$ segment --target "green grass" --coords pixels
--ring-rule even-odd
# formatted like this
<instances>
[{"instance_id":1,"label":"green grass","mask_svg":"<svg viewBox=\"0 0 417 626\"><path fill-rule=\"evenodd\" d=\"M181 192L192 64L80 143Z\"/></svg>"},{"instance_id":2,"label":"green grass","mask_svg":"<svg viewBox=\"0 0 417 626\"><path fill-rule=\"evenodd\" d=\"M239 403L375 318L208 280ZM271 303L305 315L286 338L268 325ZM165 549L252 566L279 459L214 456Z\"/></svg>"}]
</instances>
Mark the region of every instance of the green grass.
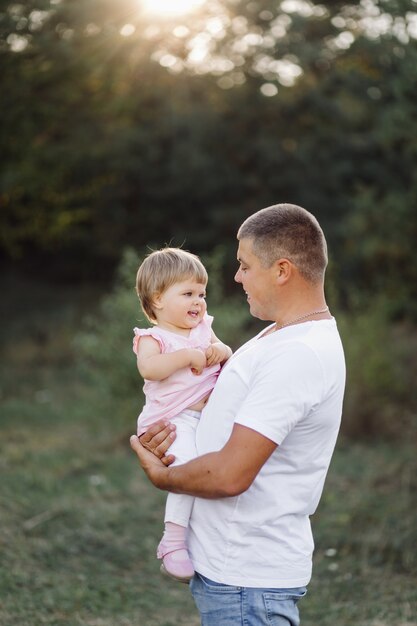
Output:
<instances>
[{"instance_id":1,"label":"green grass","mask_svg":"<svg viewBox=\"0 0 417 626\"><path fill-rule=\"evenodd\" d=\"M45 342L34 339L29 327L25 336L11 336L3 341L0 407L0 626L76 625L107 626L198 626L198 616L187 587L162 577L154 554L161 531L165 496L147 484L127 443L135 422L135 398L122 403L101 396L84 381L74 363L70 324L61 333L62 317L58 317ZM300 604L303 626L417 626L417 596L415 506L416 476L415 447L411 438L401 442L350 443L340 439L319 509L312 521L316 540L314 572L307 596Z\"/></svg>"},{"instance_id":2,"label":"green grass","mask_svg":"<svg viewBox=\"0 0 417 626\"><path fill-rule=\"evenodd\" d=\"M53 391L54 401L35 401L10 399L3 403L1 443L2 472L1 491L0 550L0 621L1 625L78 624L107 625L142 624L171 626L180 623L196 625L195 612L186 587L161 579L154 553L162 527L164 496L145 482L128 447L128 439L98 416L89 417L87 410L73 403L84 390L67 386L69 371Z\"/></svg>"}]
</instances>

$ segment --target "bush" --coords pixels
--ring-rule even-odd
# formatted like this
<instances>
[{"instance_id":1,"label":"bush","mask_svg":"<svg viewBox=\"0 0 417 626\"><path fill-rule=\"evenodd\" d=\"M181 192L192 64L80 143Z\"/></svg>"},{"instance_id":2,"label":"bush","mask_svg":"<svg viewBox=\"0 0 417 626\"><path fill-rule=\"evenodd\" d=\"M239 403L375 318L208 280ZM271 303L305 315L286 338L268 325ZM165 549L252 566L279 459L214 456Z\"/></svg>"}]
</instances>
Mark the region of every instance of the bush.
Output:
<instances>
[{"instance_id":1,"label":"bush","mask_svg":"<svg viewBox=\"0 0 417 626\"><path fill-rule=\"evenodd\" d=\"M399 437L409 437L416 429L417 399L415 393L417 336L413 328L403 324L396 324L389 320L389 308L383 300L376 301L367 309L337 316L338 324L345 350L347 369L347 381L342 426L342 432L351 437L357 438L378 437L384 438Z\"/></svg>"},{"instance_id":2,"label":"bush","mask_svg":"<svg viewBox=\"0 0 417 626\"><path fill-rule=\"evenodd\" d=\"M100 394L120 399L138 389L138 375L132 350L133 327L140 321L140 307L134 289L134 280L138 264L138 256L130 249L125 251L121 264L117 273L115 286L111 293L102 300L98 316L90 316L86 318L82 329L76 338L76 344L79 356L79 361L85 372Z\"/></svg>"}]
</instances>

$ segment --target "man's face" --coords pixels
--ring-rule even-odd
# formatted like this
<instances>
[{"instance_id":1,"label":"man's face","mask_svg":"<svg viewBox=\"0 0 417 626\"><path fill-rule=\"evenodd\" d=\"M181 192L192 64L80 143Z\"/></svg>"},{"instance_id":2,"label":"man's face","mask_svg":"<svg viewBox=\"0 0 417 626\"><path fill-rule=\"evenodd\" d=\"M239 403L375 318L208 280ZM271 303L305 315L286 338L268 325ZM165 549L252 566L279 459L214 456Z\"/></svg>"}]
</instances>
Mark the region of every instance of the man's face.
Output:
<instances>
[{"instance_id":1,"label":"man's face","mask_svg":"<svg viewBox=\"0 0 417 626\"><path fill-rule=\"evenodd\" d=\"M275 312L274 301L276 268L274 264L269 268L263 267L259 259L254 253L253 248L252 240L248 238L242 238L239 242L237 257L239 264L239 268L234 278L236 282L241 283L246 294L250 309L251 315L265 321L273 321L275 318Z\"/></svg>"}]
</instances>

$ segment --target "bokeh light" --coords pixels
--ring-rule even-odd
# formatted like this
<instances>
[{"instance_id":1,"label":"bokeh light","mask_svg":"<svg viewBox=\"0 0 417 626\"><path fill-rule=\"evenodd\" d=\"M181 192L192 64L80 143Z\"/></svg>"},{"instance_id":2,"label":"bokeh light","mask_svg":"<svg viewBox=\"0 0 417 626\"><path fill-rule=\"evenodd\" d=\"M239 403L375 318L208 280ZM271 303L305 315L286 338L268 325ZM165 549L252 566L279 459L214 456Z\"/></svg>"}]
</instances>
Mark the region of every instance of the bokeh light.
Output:
<instances>
[{"instance_id":1,"label":"bokeh light","mask_svg":"<svg viewBox=\"0 0 417 626\"><path fill-rule=\"evenodd\" d=\"M198 8L204 4L205 0L141 0L144 8L147 12L157 15L166 16L184 15Z\"/></svg>"}]
</instances>

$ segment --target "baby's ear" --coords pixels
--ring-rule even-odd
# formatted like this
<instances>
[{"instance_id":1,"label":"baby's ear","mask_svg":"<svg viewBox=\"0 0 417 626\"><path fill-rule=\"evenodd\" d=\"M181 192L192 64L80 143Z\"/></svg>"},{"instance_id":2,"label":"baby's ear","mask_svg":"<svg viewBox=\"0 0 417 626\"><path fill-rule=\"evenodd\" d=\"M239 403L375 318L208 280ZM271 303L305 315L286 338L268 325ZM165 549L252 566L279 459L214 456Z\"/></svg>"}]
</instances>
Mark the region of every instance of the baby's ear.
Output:
<instances>
[{"instance_id":1,"label":"baby's ear","mask_svg":"<svg viewBox=\"0 0 417 626\"><path fill-rule=\"evenodd\" d=\"M162 309L162 295L160 294L156 294L152 299L152 307L158 310Z\"/></svg>"}]
</instances>

